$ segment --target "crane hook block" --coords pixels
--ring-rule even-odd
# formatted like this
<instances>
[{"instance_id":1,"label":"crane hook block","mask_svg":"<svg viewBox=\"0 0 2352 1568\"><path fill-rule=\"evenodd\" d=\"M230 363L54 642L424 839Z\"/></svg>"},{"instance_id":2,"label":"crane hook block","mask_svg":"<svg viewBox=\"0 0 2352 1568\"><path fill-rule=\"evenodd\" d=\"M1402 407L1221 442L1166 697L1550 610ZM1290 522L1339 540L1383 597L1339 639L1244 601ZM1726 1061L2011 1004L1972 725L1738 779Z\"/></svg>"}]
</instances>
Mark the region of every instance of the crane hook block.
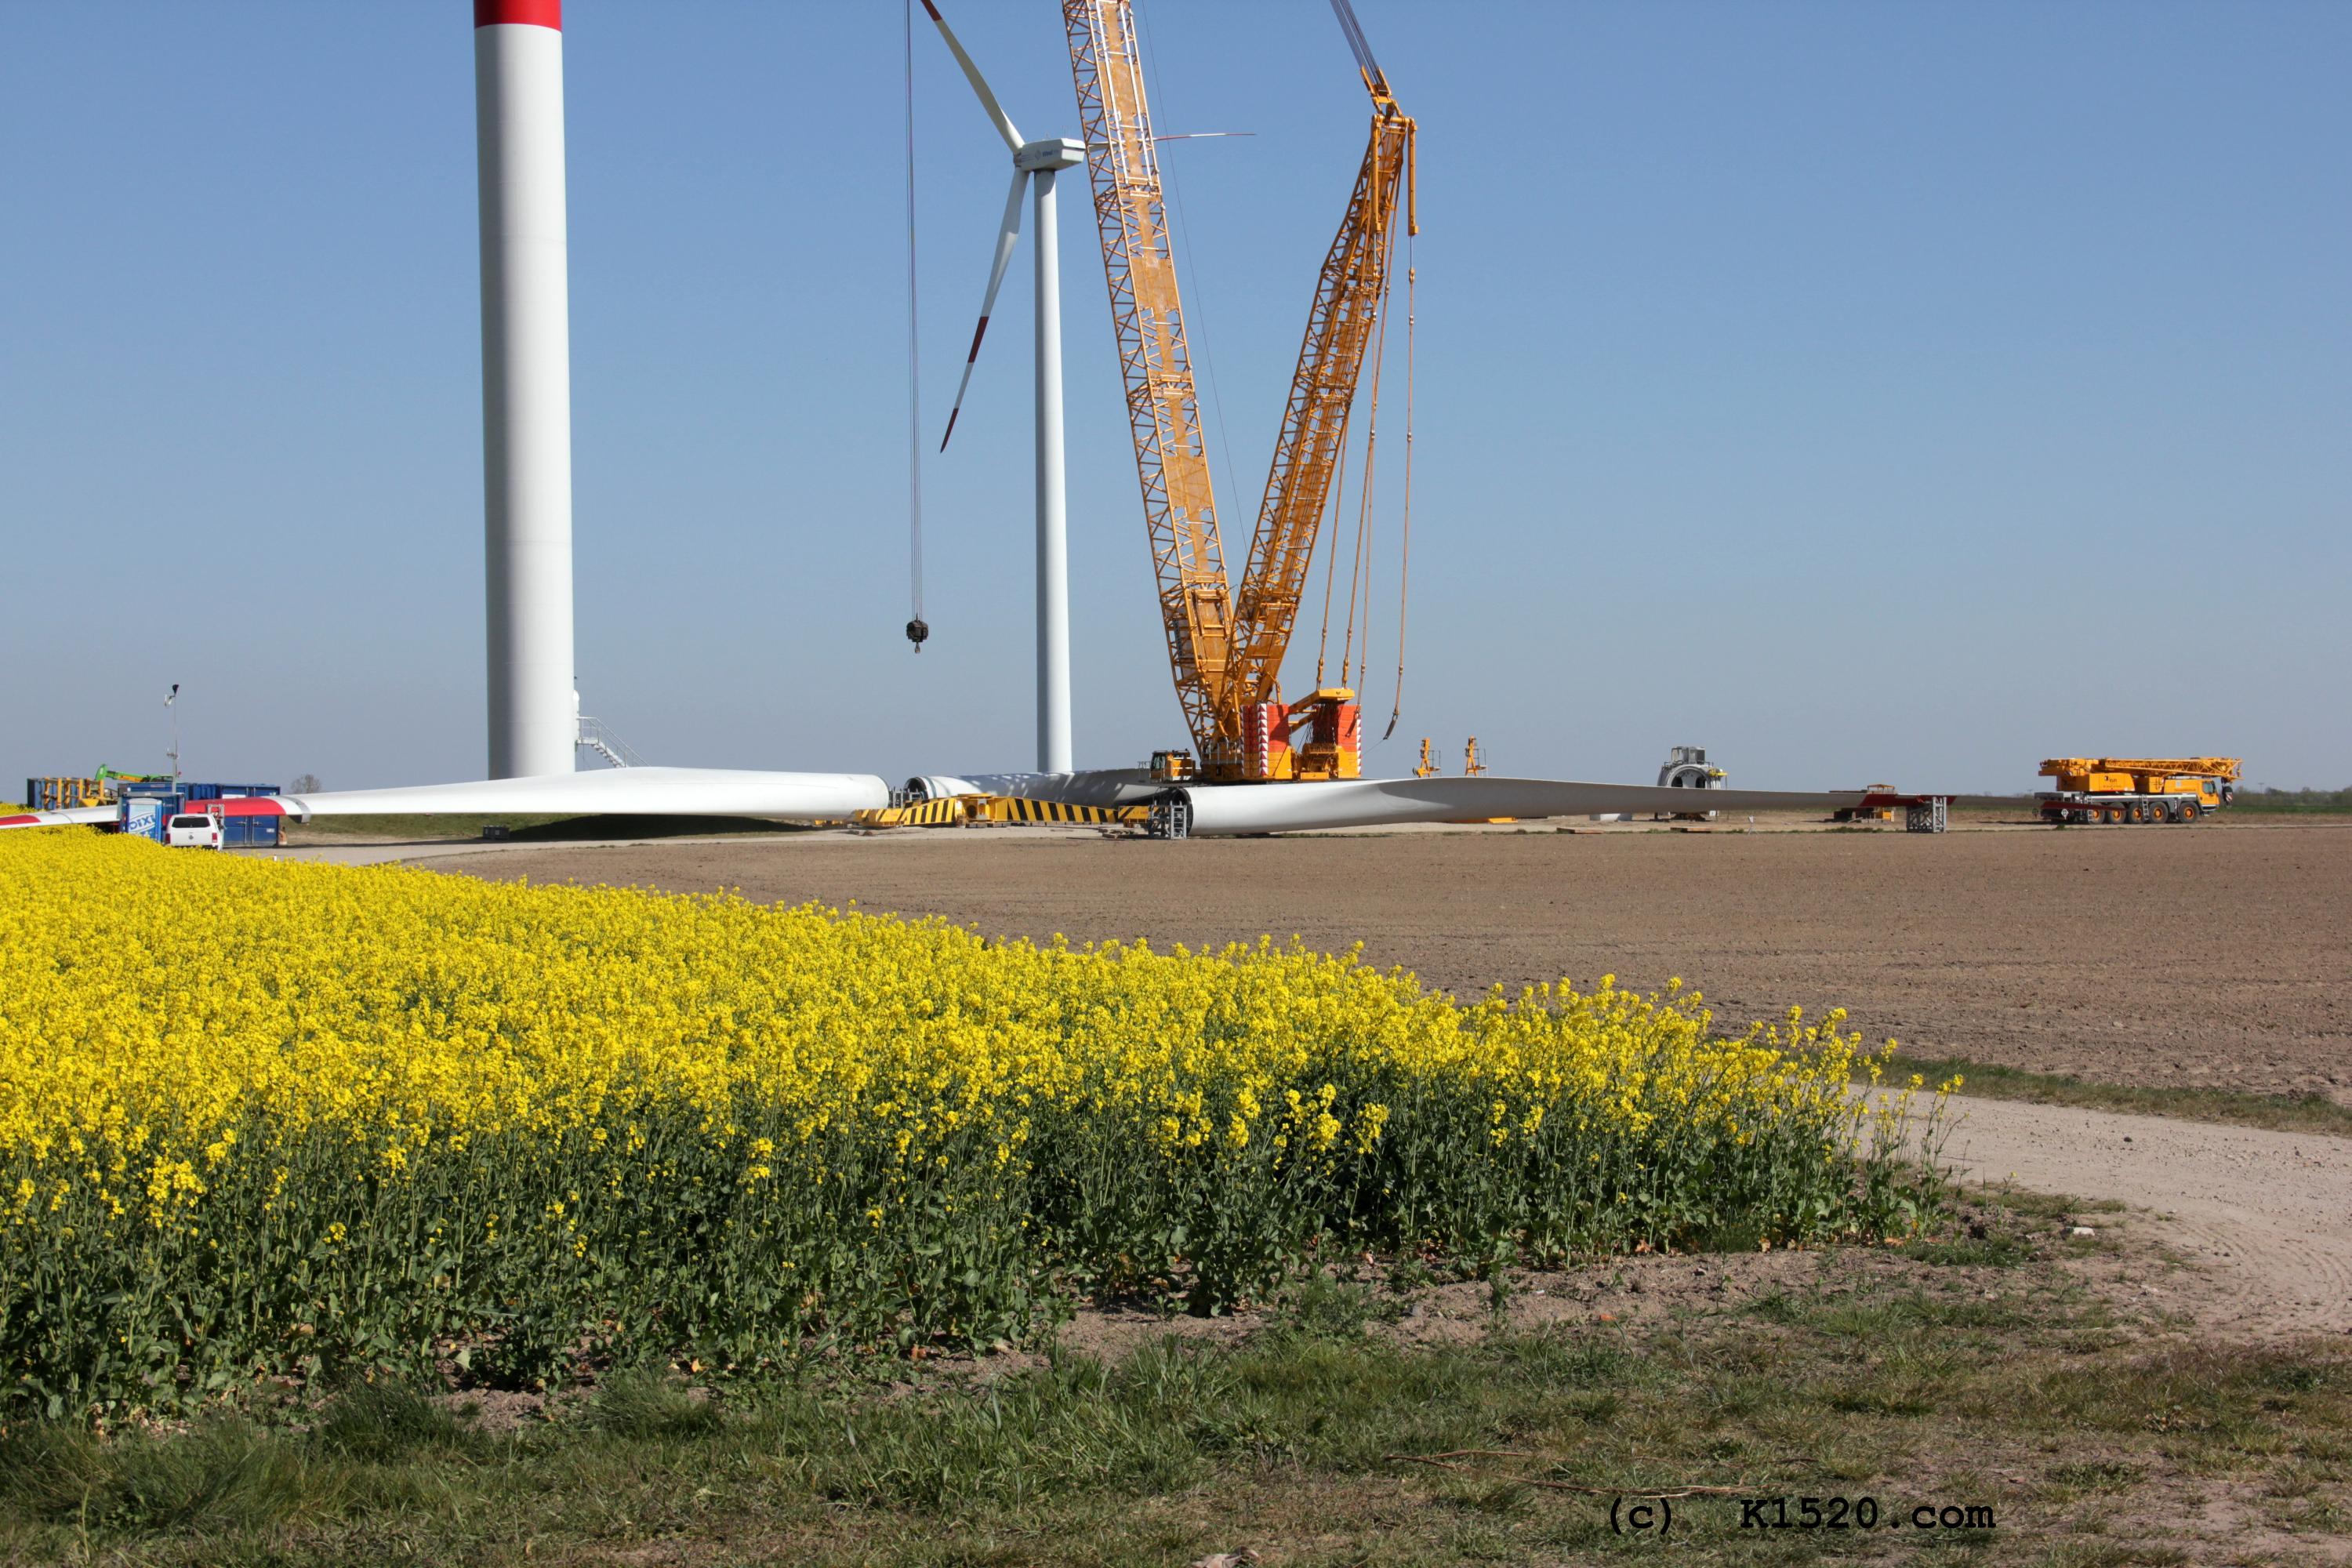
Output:
<instances>
[{"instance_id":1,"label":"crane hook block","mask_svg":"<svg viewBox=\"0 0 2352 1568\"><path fill-rule=\"evenodd\" d=\"M929 628L923 619L917 617L906 624L905 632L907 638L914 647L914 651L919 654L921 646L929 637Z\"/></svg>"}]
</instances>

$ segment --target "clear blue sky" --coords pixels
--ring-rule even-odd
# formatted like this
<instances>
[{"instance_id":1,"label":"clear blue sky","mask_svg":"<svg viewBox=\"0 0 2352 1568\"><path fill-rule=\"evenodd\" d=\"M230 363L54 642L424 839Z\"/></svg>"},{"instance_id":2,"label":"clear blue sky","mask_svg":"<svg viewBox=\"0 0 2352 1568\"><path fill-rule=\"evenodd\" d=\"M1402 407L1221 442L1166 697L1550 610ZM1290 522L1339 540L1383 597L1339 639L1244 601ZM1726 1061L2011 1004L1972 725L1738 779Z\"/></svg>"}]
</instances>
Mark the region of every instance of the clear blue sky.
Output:
<instances>
[{"instance_id":1,"label":"clear blue sky","mask_svg":"<svg viewBox=\"0 0 2352 1568\"><path fill-rule=\"evenodd\" d=\"M1368 33L1423 134L1415 595L1405 718L1372 768L1401 772L1424 733L1454 762L1474 731L1507 773L1645 781L1669 744L1706 743L1745 785L2024 788L2051 752L2225 750L2280 785L2352 784L2344 689L2352 629L2352 6L2308 5L1359 4ZM478 777L483 766L478 300L470 17L460 4L8 4L0 21L0 528L6 534L0 775L162 763L164 689L182 681L189 771L239 779L316 772L332 787ZM1027 239L954 449L928 465L930 652L906 649L900 6L571 0L567 40L580 685L587 706L657 762L886 771L1026 765L1032 747ZM1256 138L1174 144L1195 321L1225 418L1217 478L1235 556L1254 511L1312 277L1360 151L1366 103L1322 0L1154 0L1147 8L1162 130L1252 130ZM1064 226L1078 761L1119 765L1182 737L1165 670L1094 241L1073 201ZM935 37L918 37L926 405L937 428L974 313L1008 163ZM1076 129L1055 5L963 0L951 15L1026 135ZM1385 722L1387 633L1376 643L1367 731Z\"/></svg>"}]
</instances>

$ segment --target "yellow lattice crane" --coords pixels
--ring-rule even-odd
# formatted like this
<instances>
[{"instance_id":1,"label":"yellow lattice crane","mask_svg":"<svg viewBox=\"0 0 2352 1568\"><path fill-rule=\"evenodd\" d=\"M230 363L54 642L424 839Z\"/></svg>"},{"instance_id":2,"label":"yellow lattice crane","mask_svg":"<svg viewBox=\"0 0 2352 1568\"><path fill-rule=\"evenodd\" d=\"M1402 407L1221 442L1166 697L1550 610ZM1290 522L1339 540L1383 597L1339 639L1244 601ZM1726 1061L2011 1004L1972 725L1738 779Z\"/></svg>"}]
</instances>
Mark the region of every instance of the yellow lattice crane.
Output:
<instances>
[{"instance_id":1,"label":"yellow lattice crane","mask_svg":"<svg viewBox=\"0 0 2352 1568\"><path fill-rule=\"evenodd\" d=\"M1346 0L1332 0L1373 102L1370 134L1347 210L1320 270L1260 514L1238 593L1228 583L1131 0L1063 0L1064 16L1172 679L1205 776L1217 780L1348 778L1360 774L1360 710L1342 661L1339 681L1285 704L1279 684L1324 513L1330 509L1363 363L1375 348L1390 289L1401 199L1406 233L1414 232L1412 195L1415 122L1399 110Z\"/></svg>"}]
</instances>

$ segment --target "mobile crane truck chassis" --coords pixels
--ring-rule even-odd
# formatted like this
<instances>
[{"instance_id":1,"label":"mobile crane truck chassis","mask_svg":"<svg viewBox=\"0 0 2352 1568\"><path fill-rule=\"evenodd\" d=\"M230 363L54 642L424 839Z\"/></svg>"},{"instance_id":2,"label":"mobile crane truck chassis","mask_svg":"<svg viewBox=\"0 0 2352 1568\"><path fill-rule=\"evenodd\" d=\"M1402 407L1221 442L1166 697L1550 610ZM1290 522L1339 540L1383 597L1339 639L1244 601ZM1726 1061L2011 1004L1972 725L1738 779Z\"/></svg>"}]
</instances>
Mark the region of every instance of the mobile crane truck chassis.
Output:
<instances>
[{"instance_id":1,"label":"mobile crane truck chassis","mask_svg":"<svg viewBox=\"0 0 2352 1568\"><path fill-rule=\"evenodd\" d=\"M2052 824L2190 823L2232 802L2242 770L2240 759L2209 756L2188 758L2062 758L2044 760L2038 772L2055 781L2057 787L2035 795L2041 816Z\"/></svg>"}]
</instances>

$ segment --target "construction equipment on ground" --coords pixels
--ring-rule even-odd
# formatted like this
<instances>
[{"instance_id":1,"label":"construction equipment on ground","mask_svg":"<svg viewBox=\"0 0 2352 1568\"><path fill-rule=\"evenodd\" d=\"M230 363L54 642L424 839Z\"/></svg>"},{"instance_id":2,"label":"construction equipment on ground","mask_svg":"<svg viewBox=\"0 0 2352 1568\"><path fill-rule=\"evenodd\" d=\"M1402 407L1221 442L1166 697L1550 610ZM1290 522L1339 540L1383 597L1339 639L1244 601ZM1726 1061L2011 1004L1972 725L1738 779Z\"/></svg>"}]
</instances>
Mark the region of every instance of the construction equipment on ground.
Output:
<instances>
[{"instance_id":1,"label":"construction equipment on ground","mask_svg":"<svg viewBox=\"0 0 2352 1568\"><path fill-rule=\"evenodd\" d=\"M33 811L83 809L117 804L127 786L169 784L170 774L154 775L125 773L100 765L92 775L27 778L25 803Z\"/></svg>"},{"instance_id":2,"label":"construction equipment on ground","mask_svg":"<svg viewBox=\"0 0 2352 1568\"><path fill-rule=\"evenodd\" d=\"M1893 805L1879 804L1839 807L1832 813L1832 821L1838 823L1849 823L1893 820L1895 813ZM1892 793L1892 785L1885 783L1876 783L1864 786L1865 796L1884 796Z\"/></svg>"},{"instance_id":3,"label":"construction equipment on ground","mask_svg":"<svg viewBox=\"0 0 2352 1568\"><path fill-rule=\"evenodd\" d=\"M1676 746L1671 748L1668 758L1660 767L1657 783L1660 787L1706 789L1725 787L1726 770L1708 763L1706 751L1704 747ZM1710 810L1658 814L1658 820L1712 820L1717 813Z\"/></svg>"},{"instance_id":4,"label":"construction equipment on ground","mask_svg":"<svg viewBox=\"0 0 2352 1568\"><path fill-rule=\"evenodd\" d=\"M1132 0L1063 0L1064 16L1167 648L1202 777L1210 781L1339 780L1360 776L1360 711L1349 668L1362 680L1355 624L1360 600L1370 642L1371 480L1379 375L1401 198L1406 235L1414 234L1412 177L1415 122L1398 108L1347 0L1331 0L1373 104L1370 137L1345 215L1320 269L1251 550L1236 592L1229 584L1176 268ZM1374 366L1346 627L1335 680L1320 656L1314 690L1286 702L1279 684L1325 511L1337 510L1357 385L1368 357ZM1410 540L1411 306L1409 296L1404 539ZM1328 569L1322 653L1327 654L1335 572Z\"/></svg>"},{"instance_id":5,"label":"construction equipment on ground","mask_svg":"<svg viewBox=\"0 0 2352 1568\"><path fill-rule=\"evenodd\" d=\"M2200 756L2173 758L2054 758L2042 761L2038 773L2055 781L2055 789L2037 793L2035 798L2042 819L2055 824L2189 823L2232 803L2242 768L2240 758Z\"/></svg>"},{"instance_id":6,"label":"construction equipment on ground","mask_svg":"<svg viewBox=\"0 0 2352 1568\"><path fill-rule=\"evenodd\" d=\"M919 799L903 798L889 806L858 811L853 821L861 828L1013 826L1082 826L1110 829L1149 830L1160 807L1150 804L1118 806L1092 806L1048 800L982 794L959 794Z\"/></svg>"}]
</instances>

